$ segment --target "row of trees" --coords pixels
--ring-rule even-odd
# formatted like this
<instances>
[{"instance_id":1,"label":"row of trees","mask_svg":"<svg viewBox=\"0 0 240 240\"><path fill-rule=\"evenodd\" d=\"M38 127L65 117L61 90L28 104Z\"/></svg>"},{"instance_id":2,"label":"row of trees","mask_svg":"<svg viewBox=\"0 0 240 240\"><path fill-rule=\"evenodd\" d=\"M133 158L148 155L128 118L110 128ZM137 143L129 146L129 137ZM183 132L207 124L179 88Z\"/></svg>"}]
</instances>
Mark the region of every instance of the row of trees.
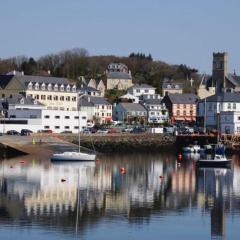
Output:
<instances>
[{"instance_id":1,"label":"row of trees","mask_svg":"<svg viewBox=\"0 0 240 240\"><path fill-rule=\"evenodd\" d=\"M159 90L161 89L162 83L165 78L173 79L184 82L192 77L196 80L198 79L197 70L189 67L183 64L179 65L170 65L161 61L153 61L151 54L147 55L140 53L131 53L128 57L106 56L90 56L86 49L79 48L75 48L70 50L66 50L55 54L50 54L43 56L38 59L28 58L24 56L20 56L2 60L0 58L0 74L2 74L13 70L22 71L27 75L46 75L50 72L52 76L61 77L66 77L74 81L78 80L80 76L85 76L85 78L105 79L105 72L109 63L114 62L121 62L126 64L132 72L133 80L138 83L147 83L154 86Z\"/></svg>"}]
</instances>

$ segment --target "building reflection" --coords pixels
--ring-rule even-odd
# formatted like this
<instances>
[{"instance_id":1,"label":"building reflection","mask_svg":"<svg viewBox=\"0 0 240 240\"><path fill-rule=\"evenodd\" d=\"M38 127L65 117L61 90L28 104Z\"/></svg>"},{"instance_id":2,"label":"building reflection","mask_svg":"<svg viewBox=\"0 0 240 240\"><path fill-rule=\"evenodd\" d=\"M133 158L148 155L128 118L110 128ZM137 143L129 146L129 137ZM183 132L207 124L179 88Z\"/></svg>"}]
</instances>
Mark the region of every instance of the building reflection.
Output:
<instances>
[{"instance_id":1,"label":"building reflection","mask_svg":"<svg viewBox=\"0 0 240 240\"><path fill-rule=\"evenodd\" d=\"M76 217L78 217L79 232L84 231L84 227L96 224L101 218L106 217L124 216L132 223L139 223L143 221L147 221L155 214L166 216L172 211L176 212L183 211L197 207L201 209L203 213L210 213L211 219L211 236L225 236L226 215L230 213L234 214L240 202L239 200L240 188L238 183L240 179L240 168L238 164L232 169L211 169L205 168L195 169L194 161L187 160L178 165L175 156L163 155L138 155L120 156L105 156L95 163L55 164L49 163L45 164L32 161L28 161L24 163L4 161L0 164L0 183L1 187L0 204L0 217L0 221L23 219L33 220L45 226L66 227L71 231L75 228ZM124 174L119 169L123 167L127 170Z\"/></svg>"}]
</instances>

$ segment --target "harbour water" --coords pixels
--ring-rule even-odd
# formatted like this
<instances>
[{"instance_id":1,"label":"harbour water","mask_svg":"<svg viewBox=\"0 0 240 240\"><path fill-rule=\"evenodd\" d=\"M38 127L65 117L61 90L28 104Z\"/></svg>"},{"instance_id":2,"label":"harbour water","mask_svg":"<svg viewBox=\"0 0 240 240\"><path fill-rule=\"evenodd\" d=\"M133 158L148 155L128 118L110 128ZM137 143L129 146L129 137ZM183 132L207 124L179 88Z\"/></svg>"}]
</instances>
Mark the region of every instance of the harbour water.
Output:
<instances>
[{"instance_id":1,"label":"harbour water","mask_svg":"<svg viewBox=\"0 0 240 240\"><path fill-rule=\"evenodd\" d=\"M184 160L179 164L176 155L170 153L148 154L139 154L111 155L102 155L96 163L53 164L47 159L41 159L37 157L25 156L12 159L3 159L0 163L0 234L3 239L86 239L139 239L239 239L240 207L240 159L236 156L231 156L233 161L230 169L204 168L198 169L195 165L195 161L190 159Z\"/></svg>"}]
</instances>

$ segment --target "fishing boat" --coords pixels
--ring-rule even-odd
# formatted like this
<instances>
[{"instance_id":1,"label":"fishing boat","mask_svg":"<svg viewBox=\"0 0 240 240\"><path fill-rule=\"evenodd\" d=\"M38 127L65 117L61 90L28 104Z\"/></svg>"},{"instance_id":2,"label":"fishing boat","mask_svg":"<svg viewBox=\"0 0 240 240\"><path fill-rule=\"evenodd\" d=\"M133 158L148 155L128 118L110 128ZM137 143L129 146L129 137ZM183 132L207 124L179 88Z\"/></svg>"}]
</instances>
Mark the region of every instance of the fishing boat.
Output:
<instances>
[{"instance_id":1,"label":"fishing boat","mask_svg":"<svg viewBox=\"0 0 240 240\"><path fill-rule=\"evenodd\" d=\"M205 158L197 160L197 165L201 167L201 166L208 167L228 167L230 165L231 161L230 159L227 159L225 155L219 154L215 154L214 158L209 158L211 159Z\"/></svg>"},{"instance_id":2,"label":"fishing boat","mask_svg":"<svg viewBox=\"0 0 240 240\"><path fill-rule=\"evenodd\" d=\"M61 153L54 153L52 157L51 158L52 161L95 161L96 155L97 154L91 153L93 154L85 153L81 152L80 141L80 113L79 115L80 109L80 105L79 103L78 114L78 151L71 151L73 152L68 151Z\"/></svg>"}]
</instances>

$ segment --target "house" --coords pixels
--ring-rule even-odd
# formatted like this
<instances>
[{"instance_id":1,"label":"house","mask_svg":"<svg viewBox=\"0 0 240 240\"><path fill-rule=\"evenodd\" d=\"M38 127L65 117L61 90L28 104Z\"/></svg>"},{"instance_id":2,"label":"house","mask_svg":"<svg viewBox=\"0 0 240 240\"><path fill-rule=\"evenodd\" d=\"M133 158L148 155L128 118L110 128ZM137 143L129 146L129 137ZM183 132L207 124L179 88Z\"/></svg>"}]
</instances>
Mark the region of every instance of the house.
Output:
<instances>
[{"instance_id":1,"label":"house","mask_svg":"<svg viewBox=\"0 0 240 240\"><path fill-rule=\"evenodd\" d=\"M25 96L29 96L35 99L46 106L50 110L59 110L76 111L78 106L78 97L77 88L75 84L71 84L66 78L59 78L47 76L40 76L24 75L24 73L20 73L15 71L10 74L0 75L0 95L4 98L13 96L15 94L24 94Z\"/></svg>"},{"instance_id":2,"label":"house","mask_svg":"<svg viewBox=\"0 0 240 240\"><path fill-rule=\"evenodd\" d=\"M144 94L155 94L155 88L147 84L136 84L132 86L127 90L127 93L132 95L136 97L139 97Z\"/></svg>"},{"instance_id":3,"label":"house","mask_svg":"<svg viewBox=\"0 0 240 240\"><path fill-rule=\"evenodd\" d=\"M196 115L197 103L198 97L194 94L179 94L175 93L177 94L169 94L164 97L162 101L166 106L169 112L169 115L171 119L171 122L174 123L178 121L187 121L189 122L196 121Z\"/></svg>"},{"instance_id":4,"label":"house","mask_svg":"<svg viewBox=\"0 0 240 240\"><path fill-rule=\"evenodd\" d=\"M221 133L228 134L240 134L240 111L223 111L221 112L220 113L220 129Z\"/></svg>"},{"instance_id":5,"label":"house","mask_svg":"<svg viewBox=\"0 0 240 240\"><path fill-rule=\"evenodd\" d=\"M101 96L101 92L98 90L92 87L86 86L84 86L80 88L79 87L78 92L79 92L81 96L82 95L85 94L83 95L97 96Z\"/></svg>"},{"instance_id":6,"label":"house","mask_svg":"<svg viewBox=\"0 0 240 240\"><path fill-rule=\"evenodd\" d=\"M113 114L114 120L119 121L121 121L125 123L146 123L147 121L147 111L145 107L140 104L136 103L120 103L116 105L113 110Z\"/></svg>"},{"instance_id":7,"label":"house","mask_svg":"<svg viewBox=\"0 0 240 240\"><path fill-rule=\"evenodd\" d=\"M148 123L161 123L168 122L169 118L168 110L165 105L166 104L162 103L162 98L159 94L156 94L152 95L142 95L140 103L147 109Z\"/></svg>"},{"instance_id":8,"label":"house","mask_svg":"<svg viewBox=\"0 0 240 240\"><path fill-rule=\"evenodd\" d=\"M125 64L121 63L111 63L110 65L109 63L107 70L106 69L107 84L107 88L108 90L111 89L126 90L133 85L132 80L131 72Z\"/></svg>"},{"instance_id":9,"label":"house","mask_svg":"<svg viewBox=\"0 0 240 240\"><path fill-rule=\"evenodd\" d=\"M123 95L120 97L121 101L122 101L125 102L123 101L128 102L139 103L139 98L134 96L135 95L133 95L129 93L128 93L124 95Z\"/></svg>"},{"instance_id":10,"label":"house","mask_svg":"<svg viewBox=\"0 0 240 240\"><path fill-rule=\"evenodd\" d=\"M85 112L87 112L87 118L88 122L90 122L104 124L111 121L112 119L112 106L105 98L101 97L89 96L85 95L80 98L80 102L81 110Z\"/></svg>"},{"instance_id":11,"label":"house","mask_svg":"<svg viewBox=\"0 0 240 240\"><path fill-rule=\"evenodd\" d=\"M22 128L23 129L28 129L34 132L42 130L51 130L56 133L60 133L66 131L70 131L76 134L80 130L87 125L87 117L86 112L81 111L53 110L49 110L46 106L35 99L29 96L25 96L20 94L16 94L3 100L4 112L5 117L0 118L0 131L5 132L9 130L16 130L20 132Z\"/></svg>"},{"instance_id":12,"label":"house","mask_svg":"<svg viewBox=\"0 0 240 240\"><path fill-rule=\"evenodd\" d=\"M240 92L221 92L221 93L210 96L205 99L201 99L198 103L198 117L200 122L205 122L207 128L212 128L216 129L221 122L219 124L219 115L225 116L226 115L230 115L233 113L227 113L230 112L240 112ZM233 114L232 116L232 120L236 120L233 116L237 116ZM220 119L224 120L224 116Z\"/></svg>"},{"instance_id":13,"label":"house","mask_svg":"<svg viewBox=\"0 0 240 240\"><path fill-rule=\"evenodd\" d=\"M183 88L182 83L178 83L173 81L173 80L169 81L164 81L162 85L162 95L164 96L168 94L172 94L177 93L182 94L183 92Z\"/></svg>"},{"instance_id":14,"label":"house","mask_svg":"<svg viewBox=\"0 0 240 240\"><path fill-rule=\"evenodd\" d=\"M93 79L87 80L82 76L80 78L80 88L86 88L88 87L94 89L100 93L100 96L104 97L106 88L104 82L101 80L97 80Z\"/></svg>"}]
</instances>

